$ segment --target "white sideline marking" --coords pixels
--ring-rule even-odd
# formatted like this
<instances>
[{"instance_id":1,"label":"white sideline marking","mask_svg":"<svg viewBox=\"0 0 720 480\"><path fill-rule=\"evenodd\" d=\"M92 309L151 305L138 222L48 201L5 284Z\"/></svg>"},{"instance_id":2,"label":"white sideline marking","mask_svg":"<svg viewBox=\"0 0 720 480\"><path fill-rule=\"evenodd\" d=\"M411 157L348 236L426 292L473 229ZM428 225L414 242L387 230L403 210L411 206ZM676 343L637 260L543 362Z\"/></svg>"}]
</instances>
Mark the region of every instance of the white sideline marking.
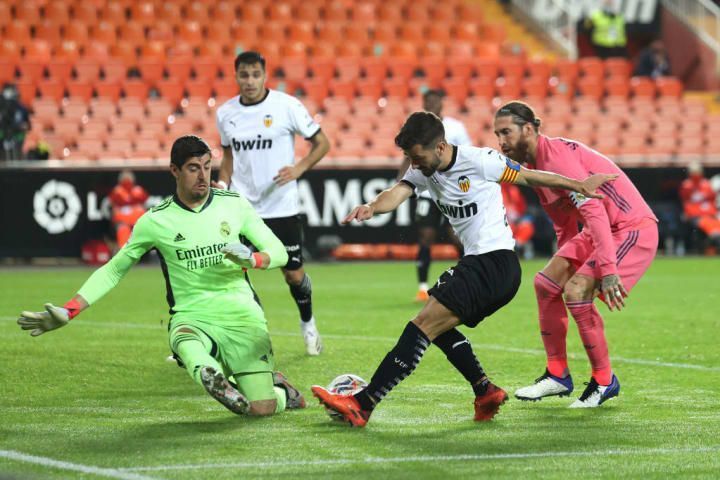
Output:
<instances>
[{"instance_id":1,"label":"white sideline marking","mask_svg":"<svg viewBox=\"0 0 720 480\"><path fill-rule=\"evenodd\" d=\"M52 459L50 458L26 454L11 450L0 450L0 458L6 458L10 460L38 465L65 470L67 470L106 477L124 480L144 480L155 479L158 477L150 477L116 469L108 468L103 468Z\"/></svg>"},{"instance_id":2,"label":"white sideline marking","mask_svg":"<svg viewBox=\"0 0 720 480\"><path fill-rule=\"evenodd\" d=\"M667 362L612 356L611 361L650 366L720 372L720 368L694 364L671 362ZM70 323L102 328L120 328L167 331L167 324L154 326L149 324L80 320L74 320ZM516 353L528 355L545 356L545 351L538 349L527 349L491 344L476 343L472 344L482 349ZM338 334L322 334L325 338L345 340L395 342L397 338L392 337ZM270 331L271 336L283 336L298 337L302 335L298 332L280 331ZM568 358L572 360L585 358L572 353L568 353ZM0 316L0 320L17 320L18 317Z\"/></svg>"},{"instance_id":3,"label":"white sideline marking","mask_svg":"<svg viewBox=\"0 0 720 480\"><path fill-rule=\"evenodd\" d=\"M274 468L343 465L397 463L421 463L451 461L477 461L526 459L555 457L553 458L574 457L673 454L715 452L720 451L720 447L674 449L664 448L600 450L588 451L533 452L523 453L450 455L397 457L370 457L347 459L334 459L304 460L281 462L239 462L175 465L168 465L141 467L123 468L117 469L124 471L168 471L222 468L261 468L270 469Z\"/></svg>"}]
</instances>

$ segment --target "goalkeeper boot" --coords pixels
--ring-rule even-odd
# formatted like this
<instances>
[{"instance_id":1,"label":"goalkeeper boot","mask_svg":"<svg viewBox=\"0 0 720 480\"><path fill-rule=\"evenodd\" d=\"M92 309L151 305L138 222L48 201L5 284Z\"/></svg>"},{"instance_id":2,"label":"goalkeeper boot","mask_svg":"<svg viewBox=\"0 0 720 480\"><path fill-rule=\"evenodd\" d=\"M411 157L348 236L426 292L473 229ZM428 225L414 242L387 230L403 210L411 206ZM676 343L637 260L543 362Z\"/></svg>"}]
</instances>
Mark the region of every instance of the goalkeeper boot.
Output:
<instances>
[{"instance_id":1,"label":"goalkeeper boot","mask_svg":"<svg viewBox=\"0 0 720 480\"><path fill-rule=\"evenodd\" d=\"M613 374L610 385L605 386L601 385L600 386L594 378L590 379L585 390L581 396L568 407L570 408L591 408L598 407L606 401L614 397L618 396L620 389L620 385L617 377Z\"/></svg>"},{"instance_id":2,"label":"goalkeeper boot","mask_svg":"<svg viewBox=\"0 0 720 480\"><path fill-rule=\"evenodd\" d=\"M347 422L352 426L357 427L364 427L368 422L371 412L363 410L358 402L353 395L339 395L331 393L321 386L314 385L311 388L313 395L328 409L338 413Z\"/></svg>"},{"instance_id":3,"label":"goalkeeper boot","mask_svg":"<svg viewBox=\"0 0 720 480\"><path fill-rule=\"evenodd\" d=\"M316 356L321 353L323 346L319 332L317 328L314 316L307 322L300 321L301 330L306 348L307 355Z\"/></svg>"},{"instance_id":4,"label":"goalkeeper boot","mask_svg":"<svg viewBox=\"0 0 720 480\"><path fill-rule=\"evenodd\" d=\"M286 408L289 409L301 409L306 407L306 403L304 398L300 391L296 389L293 385L291 385L283 373L279 372L273 372L273 384L281 389L285 390L287 399Z\"/></svg>"},{"instance_id":5,"label":"goalkeeper boot","mask_svg":"<svg viewBox=\"0 0 720 480\"><path fill-rule=\"evenodd\" d=\"M206 366L201 368L201 381L206 391L215 399L223 405L229 410L237 414L246 414L249 409L249 404L246 398L230 384L224 375L211 367Z\"/></svg>"},{"instance_id":6,"label":"goalkeeper boot","mask_svg":"<svg viewBox=\"0 0 720 480\"><path fill-rule=\"evenodd\" d=\"M475 415L474 418L475 421L489 421L499 412L500 406L506 402L508 398L507 393L502 389L491 383L489 383L485 394L477 396L474 402Z\"/></svg>"},{"instance_id":7,"label":"goalkeeper boot","mask_svg":"<svg viewBox=\"0 0 720 480\"><path fill-rule=\"evenodd\" d=\"M570 395L574 388L572 379L570 375L566 377L558 377L553 375L546 369L543 375L536 379L534 384L529 386L518 389L515 393L515 397L520 400L527 401L537 401L549 396L559 396L561 397Z\"/></svg>"}]
</instances>

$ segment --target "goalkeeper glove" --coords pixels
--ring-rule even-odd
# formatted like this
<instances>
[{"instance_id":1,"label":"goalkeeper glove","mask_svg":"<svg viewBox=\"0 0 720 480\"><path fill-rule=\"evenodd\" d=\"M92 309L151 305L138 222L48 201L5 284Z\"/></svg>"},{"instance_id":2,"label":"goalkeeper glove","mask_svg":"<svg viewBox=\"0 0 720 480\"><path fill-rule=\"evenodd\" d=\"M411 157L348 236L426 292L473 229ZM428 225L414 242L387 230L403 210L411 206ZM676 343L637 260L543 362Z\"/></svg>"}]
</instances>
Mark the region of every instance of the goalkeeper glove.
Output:
<instances>
[{"instance_id":1,"label":"goalkeeper glove","mask_svg":"<svg viewBox=\"0 0 720 480\"><path fill-rule=\"evenodd\" d=\"M259 268L262 264L262 258L258 252L254 252L243 243L237 242L238 243L229 244L222 248L220 252L224 253L226 258L244 268Z\"/></svg>"},{"instance_id":2,"label":"goalkeeper glove","mask_svg":"<svg viewBox=\"0 0 720 480\"><path fill-rule=\"evenodd\" d=\"M50 303L44 305L46 311L42 312L37 312L23 311L17 322L23 330L31 330L30 334L34 337L41 335L46 332L60 328L66 325L69 321L71 317L68 309L61 307L57 307Z\"/></svg>"}]
</instances>

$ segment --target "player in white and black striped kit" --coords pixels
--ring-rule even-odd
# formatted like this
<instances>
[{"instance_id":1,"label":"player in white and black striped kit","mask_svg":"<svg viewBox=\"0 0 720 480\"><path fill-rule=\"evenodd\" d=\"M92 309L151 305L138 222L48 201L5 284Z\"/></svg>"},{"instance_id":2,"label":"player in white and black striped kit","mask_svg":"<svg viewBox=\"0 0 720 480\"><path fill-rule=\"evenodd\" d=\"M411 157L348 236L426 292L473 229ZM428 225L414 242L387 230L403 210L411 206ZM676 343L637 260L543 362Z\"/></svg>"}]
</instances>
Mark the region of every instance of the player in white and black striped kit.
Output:
<instances>
[{"instance_id":1,"label":"player in white and black striped kit","mask_svg":"<svg viewBox=\"0 0 720 480\"><path fill-rule=\"evenodd\" d=\"M416 263L418 283L418 291L414 300L423 302L428 300L428 276L431 263L431 248L441 228L446 227L454 243L458 243L458 241L444 216L433 202L429 192L425 191L417 196L414 222L417 228L418 240L418 253L416 259ZM471 145L472 142L464 125L460 120L447 116L442 115L444 94L442 90L429 89L423 95L423 110L435 114L442 119L446 139L448 143L459 146L466 145ZM410 159L405 157L399 170L400 175L404 175L410 165Z\"/></svg>"},{"instance_id":2,"label":"player in white and black striped kit","mask_svg":"<svg viewBox=\"0 0 720 480\"><path fill-rule=\"evenodd\" d=\"M509 302L515 295L520 285L521 269L514 247L514 240L506 219L500 186L500 182L510 182L528 186L546 186L571 190L593 198L602 197L594 194L595 189L616 175L594 175L582 182L536 170L527 170L493 149L451 145L446 140L441 119L430 112L416 112L410 116L394 141L410 160L412 167L398 184L380 193L372 202L357 207L345 218L344 223L368 220L375 214L390 212L416 192L429 191L433 200L452 225L465 249L465 255L457 265L443 273L429 292L430 298L418 315L408 323L395 346L380 364L367 387L354 395L336 395L319 386L312 386L313 394L327 407L339 413L353 426L364 426L378 403L401 381L411 374L432 342L439 347L454 367L468 380L476 396L474 404L476 421L491 420L508 397L505 391L490 382L474 353L468 339L456 328L462 324L471 328Z\"/></svg>"},{"instance_id":3,"label":"player in white and black striped kit","mask_svg":"<svg viewBox=\"0 0 720 480\"><path fill-rule=\"evenodd\" d=\"M302 252L303 247L302 226L299 216L299 198L296 180L306 171L313 167L329 150L329 140L299 100L287 94L266 88L265 59L259 53L248 51L238 55L235 60L236 79L240 89L240 95L232 98L217 109L217 123L223 149L223 156L217 186L239 192L247 199L272 231L284 244L290 259L282 271L299 310L301 319L300 323L308 355L318 355L323 347L312 310L312 291L310 277L304 272ZM295 163L294 136L298 134L311 143L311 151L303 158Z\"/></svg>"}]
</instances>

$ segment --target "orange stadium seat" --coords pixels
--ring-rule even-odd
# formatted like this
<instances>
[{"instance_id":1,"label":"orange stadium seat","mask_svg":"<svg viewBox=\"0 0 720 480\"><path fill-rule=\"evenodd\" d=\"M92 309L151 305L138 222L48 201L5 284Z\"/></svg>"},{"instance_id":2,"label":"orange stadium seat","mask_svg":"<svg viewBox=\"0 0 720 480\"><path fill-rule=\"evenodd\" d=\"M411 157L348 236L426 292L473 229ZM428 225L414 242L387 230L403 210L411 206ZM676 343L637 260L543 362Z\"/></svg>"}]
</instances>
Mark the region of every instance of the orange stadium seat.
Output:
<instances>
[{"instance_id":1,"label":"orange stadium seat","mask_svg":"<svg viewBox=\"0 0 720 480\"><path fill-rule=\"evenodd\" d=\"M360 59L359 63L365 77L383 80L387 76L388 70L388 66L386 58L380 57L365 57Z\"/></svg>"},{"instance_id":2,"label":"orange stadium seat","mask_svg":"<svg viewBox=\"0 0 720 480\"><path fill-rule=\"evenodd\" d=\"M284 24L290 24L294 19L292 9L292 7L289 3L277 2L271 4L268 8L268 16L270 21L277 22Z\"/></svg>"},{"instance_id":3,"label":"orange stadium seat","mask_svg":"<svg viewBox=\"0 0 720 480\"><path fill-rule=\"evenodd\" d=\"M111 79L107 79L99 81L94 84L95 91L97 96L102 98L109 99L115 102L118 100L121 94L121 84L119 80Z\"/></svg>"},{"instance_id":4,"label":"orange stadium seat","mask_svg":"<svg viewBox=\"0 0 720 480\"><path fill-rule=\"evenodd\" d=\"M704 140L702 136L698 135L684 135L680 136L677 151L678 156L685 160L690 157L698 157L704 154L705 150Z\"/></svg>"},{"instance_id":5,"label":"orange stadium seat","mask_svg":"<svg viewBox=\"0 0 720 480\"><path fill-rule=\"evenodd\" d=\"M167 71L169 78L173 78L185 83L190 78L193 60L191 58L183 57L169 57L165 67Z\"/></svg>"},{"instance_id":6,"label":"orange stadium seat","mask_svg":"<svg viewBox=\"0 0 720 480\"><path fill-rule=\"evenodd\" d=\"M605 65L602 59L595 57L584 57L577 60L579 72L582 76L587 77L592 77L602 79L605 75Z\"/></svg>"},{"instance_id":7,"label":"orange stadium seat","mask_svg":"<svg viewBox=\"0 0 720 480\"><path fill-rule=\"evenodd\" d=\"M165 99L173 105L178 104L184 96L184 85L179 81L175 79L165 79L157 82L156 87L161 97ZM207 96L210 97L210 87L207 90Z\"/></svg>"},{"instance_id":8,"label":"orange stadium seat","mask_svg":"<svg viewBox=\"0 0 720 480\"><path fill-rule=\"evenodd\" d=\"M134 143L134 148L130 155L131 158L143 158L158 159L164 157L164 152L162 148L162 145L159 139L139 139Z\"/></svg>"},{"instance_id":9,"label":"orange stadium seat","mask_svg":"<svg viewBox=\"0 0 720 480\"><path fill-rule=\"evenodd\" d=\"M122 139L126 139L130 140L134 138L138 132L138 126L137 121L132 119L128 120L119 121L112 124L112 131L111 133L113 138Z\"/></svg>"},{"instance_id":10,"label":"orange stadium seat","mask_svg":"<svg viewBox=\"0 0 720 480\"><path fill-rule=\"evenodd\" d=\"M619 143L617 138L597 135L597 131L596 133L595 140L592 147L604 155L612 158L620 153Z\"/></svg>"},{"instance_id":11,"label":"orange stadium seat","mask_svg":"<svg viewBox=\"0 0 720 480\"><path fill-rule=\"evenodd\" d=\"M603 78L592 76L584 76L578 80L577 86L580 94L586 97L592 98L598 101L603 97L604 91Z\"/></svg>"},{"instance_id":12,"label":"orange stadium seat","mask_svg":"<svg viewBox=\"0 0 720 480\"><path fill-rule=\"evenodd\" d=\"M186 3L182 10L184 14L184 19L199 23L205 25L209 24L209 20L210 18L208 10L208 6L201 2L195 1L196 2Z\"/></svg>"},{"instance_id":13,"label":"orange stadium seat","mask_svg":"<svg viewBox=\"0 0 720 480\"><path fill-rule=\"evenodd\" d=\"M149 90L149 87L143 80L139 79L132 78L130 79L126 79L122 84L122 89L125 96L138 99L145 101L147 98Z\"/></svg>"},{"instance_id":14,"label":"orange stadium seat","mask_svg":"<svg viewBox=\"0 0 720 480\"><path fill-rule=\"evenodd\" d=\"M117 1L111 1L103 4L100 8L99 14L101 19L106 20L113 22L123 22L126 18L126 6L128 5Z\"/></svg>"},{"instance_id":15,"label":"orange stadium seat","mask_svg":"<svg viewBox=\"0 0 720 480\"><path fill-rule=\"evenodd\" d=\"M90 35L93 41L101 42L110 46L118 40L116 25L104 20L96 24L90 25Z\"/></svg>"},{"instance_id":16,"label":"orange stadium seat","mask_svg":"<svg viewBox=\"0 0 720 480\"><path fill-rule=\"evenodd\" d=\"M84 23L78 22L72 22L74 23L65 24L63 27L63 39L69 41L75 42L78 46L83 48L87 45L89 38L88 25Z\"/></svg>"},{"instance_id":17,"label":"orange stadium seat","mask_svg":"<svg viewBox=\"0 0 720 480\"><path fill-rule=\"evenodd\" d=\"M20 1L15 4L14 9L14 17L19 20L25 21L31 24L41 18L40 9L38 3L31 1Z\"/></svg>"},{"instance_id":18,"label":"orange stadium seat","mask_svg":"<svg viewBox=\"0 0 720 480\"><path fill-rule=\"evenodd\" d=\"M574 84L579 75L579 66L577 62L570 60L565 59L561 59L556 62L555 69L556 76L560 78L567 79Z\"/></svg>"},{"instance_id":19,"label":"orange stadium seat","mask_svg":"<svg viewBox=\"0 0 720 480\"><path fill-rule=\"evenodd\" d=\"M117 105L120 116L120 118L137 121L145 116L144 100L139 98L131 97L124 97L118 101Z\"/></svg>"},{"instance_id":20,"label":"orange stadium seat","mask_svg":"<svg viewBox=\"0 0 720 480\"><path fill-rule=\"evenodd\" d=\"M72 63L66 59L62 58L53 58L48 62L47 67L47 71L50 78L64 82L66 82L72 77L73 67Z\"/></svg>"},{"instance_id":21,"label":"orange stadium seat","mask_svg":"<svg viewBox=\"0 0 720 480\"><path fill-rule=\"evenodd\" d=\"M647 150L647 139L646 135L642 135L636 134L635 135L627 134L622 137L621 146L621 150L623 154L638 155L645 154Z\"/></svg>"},{"instance_id":22,"label":"orange stadium seat","mask_svg":"<svg viewBox=\"0 0 720 480\"><path fill-rule=\"evenodd\" d=\"M59 121L55 123L53 129L55 136L62 140L66 145L74 143L78 140L79 134L79 122L72 120L67 121Z\"/></svg>"},{"instance_id":23,"label":"orange stadium seat","mask_svg":"<svg viewBox=\"0 0 720 480\"><path fill-rule=\"evenodd\" d=\"M137 67L143 80L150 85L154 85L164 77L164 70L165 66L163 62L153 58L141 57L137 63Z\"/></svg>"},{"instance_id":24,"label":"orange stadium seat","mask_svg":"<svg viewBox=\"0 0 720 480\"><path fill-rule=\"evenodd\" d=\"M140 125L140 132L138 136L139 139L153 139L162 142L164 141L167 134L167 127L168 123L167 118L162 120L151 120L143 121Z\"/></svg>"},{"instance_id":25,"label":"orange stadium seat","mask_svg":"<svg viewBox=\"0 0 720 480\"><path fill-rule=\"evenodd\" d=\"M450 42L451 37L450 30L446 25L438 23L433 23L426 27L425 33L425 37L427 42L434 42L441 45L441 46L446 47Z\"/></svg>"},{"instance_id":26,"label":"orange stadium seat","mask_svg":"<svg viewBox=\"0 0 720 480\"><path fill-rule=\"evenodd\" d=\"M521 79L525 76L525 72L526 68L524 59L519 57L508 57L503 59L500 63L500 71L503 77L517 79Z\"/></svg>"},{"instance_id":27,"label":"orange stadium seat","mask_svg":"<svg viewBox=\"0 0 720 480\"><path fill-rule=\"evenodd\" d=\"M543 79L546 83L550 77L552 73L552 67L547 61L543 60L532 60L526 63L526 69L529 77L534 78Z\"/></svg>"},{"instance_id":28,"label":"orange stadium seat","mask_svg":"<svg viewBox=\"0 0 720 480\"><path fill-rule=\"evenodd\" d=\"M87 26L95 25L98 20L98 7L92 2L73 2L71 10L71 16L73 20L73 23L81 24Z\"/></svg>"},{"instance_id":29,"label":"orange stadium seat","mask_svg":"<svg viewBox=\"0 0 720 480\"><path fill-rule=\"evenodd\" d=\"M325 79L317 78L308 78L303 82L302 87L304 91L306 96L311 100L317 103L321 103L328 95L328 83Z\"/></svg>"},{"instance_id":30,"label":"orange stadium seat","mask_svg":"<svg viewBox=\"0 0 720 480\"><path fill-rule=\"evenodd\" d=\"M505 101L507 101L519 98L521 95L521 80L518 78L510 77L508 78L498 78L496 82L496 89L500 97Z\"/></svg>"},{"instance_id":31,"label":"orange stadium seat","mask_svg":"<svg viewBox=\"0 0 720 480\"><path fill-rule=\"evenodd\" d=\"M473 22L465 21L459 21L452 29L453 40L466 41L472 43L476 42L480 37L480 29L478 24Z\"/></svg>"},{"instance_id":32,"label":"orange stadium seat","mask_svg":"<svg viewBox=\"0 0 720 480\"><path fill-rule=\"evenodd\" d=\"M243 22L243 23L252 24L258 25L266 21L265 12L265 7L262 3L245 2L242 6L238 8L238 11Z\"/></svg>"},{"instance_id":33,"label":"orange stadium seat","mask_svg":"<svg viewBox=\"0 0 720 480\"><path fill-rule=\"evenodd\" d=\"M526 97L535 97L544 99L548 94L548 83L546 78L540 77L531 77L522 80L522 89Z\"/></svg>"},{"instance_id":34,"label":"orange stadium seat","mask_svg":"<svg viewBox=\"0 0 720 480\"><path fill-rule=\"evenodd\" d=\"M147 119L151 121L158 120L163 121L167 121L168 116L174 112L175 106L173 105L165 99L160 97L150 98L146 105Z\"/></svg>"},{"instance_id":35,"label":"orange stadium seat","mask_svg":"<svg viewBox=\"0 0 720 480\"><path fill-rule=\"evenodd\" d=\"M230 98L235 96L239 94L239 89L237 83L234 78L225 78L221 79L217 79L212 83L213 91L216 97L223 98Z\"/></svg>"},{"instance_id":36,"label":"orange stadium seat","mask_svg":"<svg viewBox=\"0 0 720 480\"><path fill-rule=\"evenodd\" d=\"M404 8L404 22L410 22L422 25L428 24L430 20L427 5L419 8Z\"/></svg>"},{"instance_id":37,"label":"orange stadium seat","mask_svg":"<svg viewBox=\"0 0 720 480\"><path fill-rule=\"evenodd\" d=\"M342 80L344 79L331 79L328 83L329 90L331 95L335 97L343 98L348 100L352 100L356 94L356 88L355 81L350 79Z\"/></svg>"},{"instance_id":38,"label":"orange stadium seat","mask_svg":"<svg viewBox=\"0 0 720 480\"><path fill-rule=\"evenodd\" d=\"M683 86L682 82L678 79L674 77L660 77L655 80L656 85L658 93L661 97L673 97L678 98L682 96L683 90Z\"/></svg>"},{"instance_id":39,"label":"orange stadium seat","mask_svg":"<svg viewBox=\"0 0 720 480\"><path fill-rule=\"evenodd\" d=\"M458 4L457 11L457 18L466 21L473 21L479 23L483 23L483 6L479 4L475 3L467 3L463 2Z\"/></svg>"},{"instance_id":40,"label":"orange stadium seat","mask_svg":"<svg viewBox=\"0 0 720 480\"><path fill-rule=\"evenodd\" d=\"M185 87L187 91L189 97L200 97L206 99L212 97L212 85L206 81L193 79L184 83ZM181 86L183 83L178 82Z\"/></svg>"},{"instance_id":41,"label":"orange stadium seat","mask_svg":"<svg viewBox=\"0 0 720 480\"><path fill-rule=\"evenodd\" d=\"M68 4L62 1L55 0L44 5L43 9L45 18L50 19L58 23L62 24L66 24L69 22L70 14L70 9Z\"/></svg>"},{"instance_id":42,"label":"orange stadium seat","mask_svg":"<svg viewBox=\"0 0 720 480\"><path fill-rule=\"evenodd\" d=\"M336 47L336 53L338 57L353 57L357 58L361 57L364 53L363 47L359 45L352 43L342 43Z\"/></svg>"},{"instance_id":43,"label":"orange stadium seat","mask_svg":"<svg viewBox=\"0 0 720 480\"><path fill-rule=\"evenodd\" d=\"M118 138L110 137L107 141L105 150L102 152L103 158L114 159L125 159L129 158L132 151L132 144L130 139L126 138Z\"/></svg>"},{"instance_id":44,"label":"orange stadium seat","mask_svg":"<svg viewBox=\"0 0 720 480\"><path fill-rule=\"evenodd\" d=\"M475 69L477 61L470 57L458 57L454 56L446 59L445 61L449 75L453 78L462 79L467 82Z\"/></svg>"},{"instance_id":45,"label":"orange stadium seat","mask_svg":"<svg viewBox=\"0 0 720 480\"><path fill-rule=\"evenodd\" d=\"M11 40L20 45L26 45L32 41L30 27L29 23L16 19L7 24L4 29L3 35L3 39Z\"/></svg>"},{"instance_id":46,"label":"orange stadium seat","mask_svg":"<svg viewBox=\"0 0 720 480\"><path fill-rule=\"evenodd\" d=\"M437 88L440 84L448 75L448 64L443 56L424 56L420 58L418 67L421 69L424 75L423 80L426 80L431 86L431 88Z\"/></svg>"},{"instance_id":47,"label":"orange stadium seat","mask_svg":"<svg viewBox=\"0 0 720 480\"><path fill-rule=\"evenodd\" d=\"M130 4L130 20L146 27L154 25L157 19L156 14L156 8L154 3L149 1L137 1Z\"/></svg>"},{"instance_id":48,"label":"orange stadium seat","mask_svg":"<svg viewBox=\"0 0 720 480\"><path fill-rule=\"evenodd\" d=\"M623 58L616 57L614 58L609 58L605 60L605 73L610 77L620 77L625 79L629 79L632 73L632 65L627 59Z\"/></svg>"},{"instance_id":49,"label":"orange stadium seat","mask_svg":"<svg viewBox=\"0 0 720 480\"><path fill-rule=\"evenodd\" d=\"M116 100L112 100L108 98L99 96L90 100L90 108L93 120L102 120L106 122L110 119L116 116L117 112Z\"/></svg>"},{"instance_id":50,"label":"orange stadium seat","mask_svg":"<svg viewBox=\"0 0 720 480\"><path fill-rule=\"evenodd\" d=\"M470 79L469 86L470 92L472 96L485 99L490 99L494 97L496 92L495 85L495 79L488 77L478 77Z\"/></svg>"},{"instance_id":51,"label":"orange stadium seat","mask_svg":"<svg viewBox=\"0 0 720 480\"><path fill-rule=\"evenodd\" d=\"M410 58L401 56L397 57L389 58L387 62L388 70L391 75L396 78L410 79L414 74L418 66L417 62L414 58Z\"/></svg>"},{"instance_id":52,"label":"orange stadium seat","mask_svg":"<svg viewBox=\"0 0 720 480\"><path fill-rule=\"evenodd\" d=\"M404 98L408 97L409 93L408 85L407 80L399 77L394 77L392 78L388 78L383 81L383 88L385 92L388 97L393 97Z\"/></svg>"},{"instance_id":53,"label":"orange stadium seat","mask_svg":"<svg viewBox=\"0 0 720 480\"><path fill-rule=\"evenodd\" d=\"M358 94L363 97L367 97L376 99L381 98L383 90L382 83L380 79L372 78L362 78L357 81L356 85Z\"/></svg>"},{"instance_id":54,"label":"orange stadium seat","mask_svg":"<svg viewBox=\"0 0 720 480\"><path fill-rule=\"evenodd\" d=\"M98 160L103 157L103 141L93 138L83 138L78 140L77 145L76 151L80 154L92 160Z\"/></svg>"},{"instance_id":55,"label":"orange stadium seat","mask_svg":"<svg viewBox=\"0 0 720 480\"><path fill-rule=\"evenodd\" d=\"M351 12L352 22L363 25L370 25L374 24L377 18L377 9L375 4L368 2L361 2L351 4Z\"/></svg>"},{"instance_id":56,"label":"orange stadium seat","mask_svg":"<svg viewBox=\"0 0 720 480\"><path fill-rule=\"evenodd\" d=\"M482 30L481 37L483 41L496 43L501 44L506 41L507 33L503 24L499 23L484 23Z\"/></svg>"},{"instance_id":57,"label":"orange stadium seat","mask_svg":"<svg viewBox=\"0 0 720 480\"><path fill-rule=\"evenodd\" d=\"M68 94L69 98L75 98L84 100L85 102L89 102L93 95L93 86L91 82L86 80L82 80L74 79L76 80L71 80L66 83L66 87Z\"/></svg>"},{"instance_id":58,"label":"orange stadium seat","mask_svg":"<svg viewBox=\"0 0 720 480\"><path fill-rule=\"evenodd\" d=\"M119 39L137 46L143 45L146 39L145 36L145 29L142 24L134 21L128 21L120 24L117 30Z\"/></svg>"},{"instance_id":59,"label":"orange stadium seat","mask_svg":"<svg viewBox=\"0 0 720 480\"><path fill-rule=\"evenodd\" d=\"M306 58L308 51L308 46L304 43L296 41L290 41L281 45L281 54L283 57Z\"/></svg>"},{"instance_id":60,"label":"orange stadium seat","mask_svg":"<svg viewBox=\"0 0 720 480\"><path fill-rule=\"evenodd\" d=\"M613 76L605 79L605 90L608 96L615 97L628 98L630 91L630 84L628 79L624 77L618 76Z\"/></svg>"},{"instance_id":61,"label":"orange stadium seat","mask_svg":"<svg viewBox=\"0 0 720 480\"><path fill-rule=\"evenodd\" d=\"M344 30L344 28L347 29L352 30L352 33L356 33L355 30L361 31L365 34L365 38L364 42L367 42L367 28L361 27L355 29L350 25L344 26L337 23L323 23L317 27L317 41L320 42L330 44L339 44L346 40ZM359 41L359 39L353 38L354 39L346 39L352 41Z\"/></svg>"},{"instance_id":62,"label":"orange stadium seat","mask_svg":"<svg viewBox=\"0 0 720 480\"><path fill-rule=\"evenodd\" d=\"M452 58L452 57L469 58L474 57L475 53L473 45L467 42L452 42L447 48L447 55Z\"/></svg>"},{"instance_id":63,"label":"orange stadium seat","mask_svg":"<svg viewBox=\"0 0 720 480\"><path fill-rule=\"evenodd\" d=\"M402 9L400 5L393 2L382 2L377 9L377 18L379 22L393 24L398 25L402 23L404 19L404 15Z\"/></svg>"},{"instance_id":64,"label":"orange stadium seat","mask_svg":"<svg viewBox=\"0 0 720 480\"><path fill-rule=\"evenodd\" d=\"M451 77L443 80L441 85L446 94L447 98L455 100L458 104L463 105L468 97L469 93L468 83L465 79L457 77Z\"/></svg>"},{"instance_id":65,"label":"orange stadium seat","mask_svg":"<svg viewBox=\"0 0 720 480\"><path fill-rule=\"evenodd\" d=\"M46 20L42 21L34 27L35 33L34 38L38 40L43 40L52 46L55 46L59 44L62 37L61 32L61 25L51 20Z\"/></svg>"},{"instance_id":66,"label":"orange stadium seat","mask_svg":"<svg viewBox=\"0 0 720 480\"><path fill-rule=\"evenodd\" d=\"M218 23L225 24L230 19L235 19L237 16L237 5L231 2L223 1L213 2L210 6L209 13L211 24Z\"/></svg>"},{"instance_id":67,"label":"orange stadium seat","mask_svg":"<svg viewBox=\"0 0 720 480\"><path fill-rule=\"evenodd\" d=\"M349 13L348 9L343 2L330 2L321 7L321 12L322 18L326 21L333 22L347 22L349 19Z\"/></svg>"},{"instance_id":68,"label":"orange stadium seat","mask_svg":"<svg viewBox=\"0 0 720 480\"><path fill-rule=\"evenodd\" d=\"M634 97L639 97L654 98L656 93L656 89L654 81L649 78L645 77L633 77L630 81L630 86Z\"/></svg>"}]
</instances>

